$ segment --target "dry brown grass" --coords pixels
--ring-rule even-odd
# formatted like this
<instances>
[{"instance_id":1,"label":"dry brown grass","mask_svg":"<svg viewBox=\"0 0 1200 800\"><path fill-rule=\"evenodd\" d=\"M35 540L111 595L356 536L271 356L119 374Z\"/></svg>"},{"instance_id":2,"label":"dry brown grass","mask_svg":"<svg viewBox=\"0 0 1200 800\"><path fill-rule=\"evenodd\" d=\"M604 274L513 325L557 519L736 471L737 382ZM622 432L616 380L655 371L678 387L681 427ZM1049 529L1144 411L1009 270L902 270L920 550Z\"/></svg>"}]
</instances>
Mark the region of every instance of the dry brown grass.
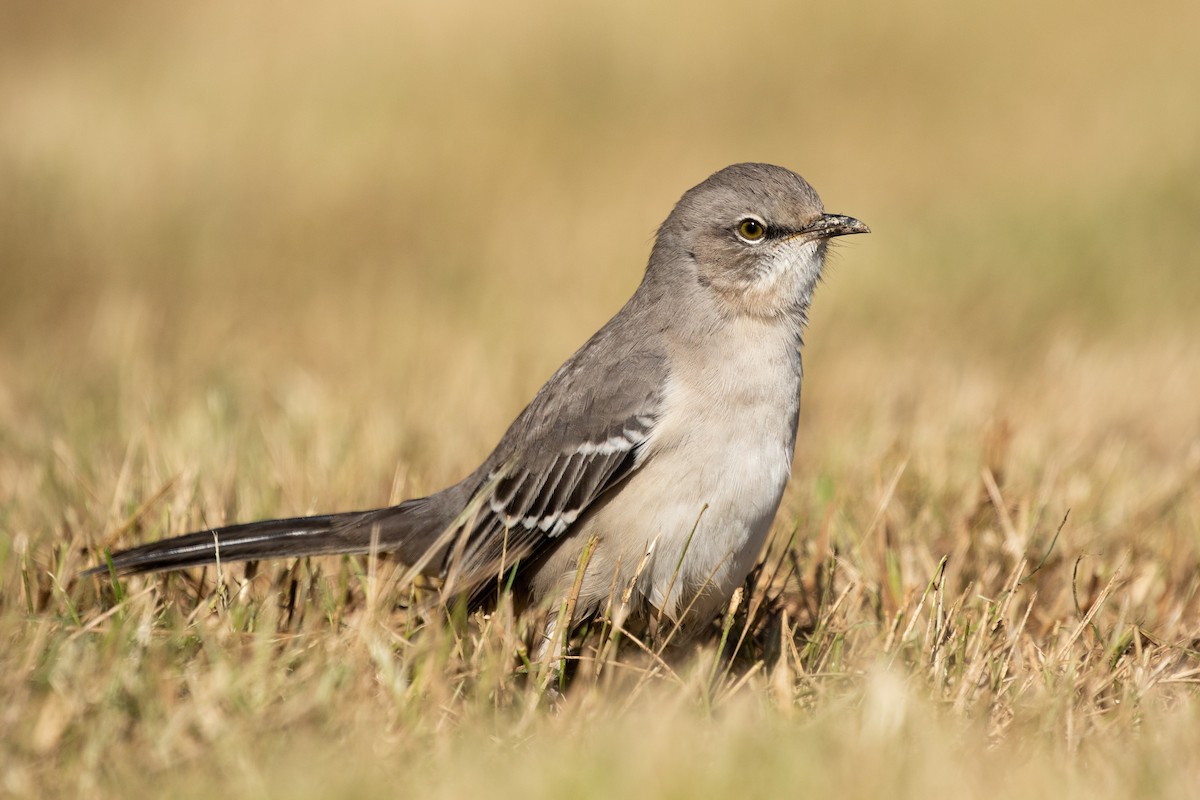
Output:
<instances>
[{"instance_id":1,"label":"dry brown grass","mask_svg":"<svg viewBox=\"0 0 1200 800\"><path fill-rule=\"evenodd\" d=\"M440 5L409 9L365 0L320 10L288 6L14 5L0 19L0 586L0 792L17 795L215 794L472 796L775 795L1026 797L1192 796L1200 780L1200 326L1196 321L1200 202L1197 6L1183 2L1145 13L1084 3L863 8L777 4L729 9ZM662 665L631 644L594 660L604 635L580 636L580 671L557 714L524 673L522 641L537 619L411 613L408 593L388 591L389 566L335 559L225 571L219 589L179 577L129 580L119 589L72 579L103 545L146 540L236 519L371 506L438 488L473 467L543 378L633 291L655 227L680 192L726 162L769 159L802 171L835 210L860 216L876 231L843 245L814 309L797 464L760 581L690 660Z\"/></svg>"}]
</instances>

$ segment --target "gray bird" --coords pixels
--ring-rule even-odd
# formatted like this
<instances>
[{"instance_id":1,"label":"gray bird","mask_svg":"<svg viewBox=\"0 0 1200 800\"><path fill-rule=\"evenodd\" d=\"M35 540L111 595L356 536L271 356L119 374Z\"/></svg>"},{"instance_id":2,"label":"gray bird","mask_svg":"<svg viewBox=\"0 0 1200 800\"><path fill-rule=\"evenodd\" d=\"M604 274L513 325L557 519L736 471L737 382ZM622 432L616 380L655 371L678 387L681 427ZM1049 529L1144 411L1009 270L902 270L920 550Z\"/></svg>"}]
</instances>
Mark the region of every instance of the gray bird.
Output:
<instances>
[{"instance_id":1,"label":"gray bird","mask_svg":"<svg viewBox=\"0 0 1200 800\"><path fill-rule=\"evenodd\" d=\"M554 373L510 427L484 463L462 481L430 496L375 510L256 522L192 533L115 553L110 559L117 572L150 572L232 561L345 553L391 553L418 573L441 576L447 591L483 598L515 567L514 586L520 595L535 602L578 592L570 622L596 614L616 591L633 614L656 612L690 629L711 619L746 578L763 545L791 470L800 403L802 330L831 238L870 231L864 223L847 216L826 214L815 190L801 176L778 166L747 163L727 167L685 193L659 229L642 283L623 308Z\"/></svg>"}]
</instances>

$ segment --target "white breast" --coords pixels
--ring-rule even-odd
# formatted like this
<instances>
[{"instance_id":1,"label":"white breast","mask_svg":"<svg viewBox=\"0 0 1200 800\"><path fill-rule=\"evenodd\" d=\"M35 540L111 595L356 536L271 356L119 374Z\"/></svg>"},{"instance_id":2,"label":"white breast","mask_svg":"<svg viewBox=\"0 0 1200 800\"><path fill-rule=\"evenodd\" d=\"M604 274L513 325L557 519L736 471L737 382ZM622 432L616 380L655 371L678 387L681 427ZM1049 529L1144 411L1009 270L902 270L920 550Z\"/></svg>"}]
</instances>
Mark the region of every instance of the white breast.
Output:
<instances>
[{"instance_id":1,"label":"white breast","mask_svg":"<svg viewBox=\"0 0 1200 800\"><path fill-rule=\"evenodd\" d=\"M790 473L799 403L800 361L795 336L772 325L745 319L709 342L705 359L674 358L663 411L647 446L647 457L639 470L606 499L570 538L534 580L548 590L553 579L561 586L574 576L574 559L585 542L595 535L599 541L589 563L580 597L580 608L600 606L609 598L617 574L618 595L626 588L646 550L653 544L653 554L638 579L635 595L674 619L689 609L688 618L707 619L745 579L764 543Z\"/></svg>"}]
</instances>

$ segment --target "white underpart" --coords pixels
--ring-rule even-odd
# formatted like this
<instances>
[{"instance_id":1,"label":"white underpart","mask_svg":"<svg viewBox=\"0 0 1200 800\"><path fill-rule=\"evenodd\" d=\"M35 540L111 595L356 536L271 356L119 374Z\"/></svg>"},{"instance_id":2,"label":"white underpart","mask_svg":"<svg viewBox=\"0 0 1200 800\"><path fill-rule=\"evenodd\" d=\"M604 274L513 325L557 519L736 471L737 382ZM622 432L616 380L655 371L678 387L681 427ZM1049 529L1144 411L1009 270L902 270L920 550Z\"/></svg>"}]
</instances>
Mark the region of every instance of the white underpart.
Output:
<instances>
[{"instance_id":1,"label":"white underpart","mask_svg":"<svg viewBox=\"0 0 1200 800\"><path fill-rule=\"evenodd\" d=\"M688 619L707 620L744 580L759 555L789 477L799 402L800 366L794 330L775 321L740 317L703 344L703 353L675 353L658 423L646 444L644 462L619 490L602 499L581 525L567 533L568 539L533 576L538 593L562 593L573 584L579 552L593 535L598 539L582 584L577 609L581 614L604 605L615 587L617 596L629 585L645 552L653 543L654 553L638 578L634 596L675 619L691 608Z\"/></svg>"}]
</instances>

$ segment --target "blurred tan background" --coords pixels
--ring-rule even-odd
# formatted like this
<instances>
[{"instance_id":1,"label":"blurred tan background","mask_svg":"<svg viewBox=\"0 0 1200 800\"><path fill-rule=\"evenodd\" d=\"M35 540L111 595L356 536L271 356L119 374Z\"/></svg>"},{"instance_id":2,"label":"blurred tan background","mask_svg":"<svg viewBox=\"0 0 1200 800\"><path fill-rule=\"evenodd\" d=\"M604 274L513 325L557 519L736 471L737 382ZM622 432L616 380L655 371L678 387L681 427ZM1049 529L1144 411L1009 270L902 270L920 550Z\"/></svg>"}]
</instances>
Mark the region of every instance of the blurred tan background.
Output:
<instances>
[{"instance_id":1,"label":"blurred tan background","mask_svg":"<svg viewBox=\"0 0 1200 800\"><path fill-rule=\"evenodd\" d=\"M1173 472L1200 459L1197 416L1200 181L1200 5L1178 1L1143 10L1117 3L772 3L731 5L390 3L361 0L315 7L294 4L18 3L0 10L0 439L0 498L21 530L60 518L55 501L86 485L81 527L113 510L122 464L141 497L181 472L210 490L205 517L345 508L436 488L471 469L545 377L624 301L638 282L655 229L682 191L731 161L766 160L797 169L819 189L829 209L863 218L875 233L843 242L812 313L796 504L848 471L878 481L913 453L927 485L954 490L956 464L1013 441L1032 485L1080 460L1133 449Z\"/></svg>"}]
</instances>

